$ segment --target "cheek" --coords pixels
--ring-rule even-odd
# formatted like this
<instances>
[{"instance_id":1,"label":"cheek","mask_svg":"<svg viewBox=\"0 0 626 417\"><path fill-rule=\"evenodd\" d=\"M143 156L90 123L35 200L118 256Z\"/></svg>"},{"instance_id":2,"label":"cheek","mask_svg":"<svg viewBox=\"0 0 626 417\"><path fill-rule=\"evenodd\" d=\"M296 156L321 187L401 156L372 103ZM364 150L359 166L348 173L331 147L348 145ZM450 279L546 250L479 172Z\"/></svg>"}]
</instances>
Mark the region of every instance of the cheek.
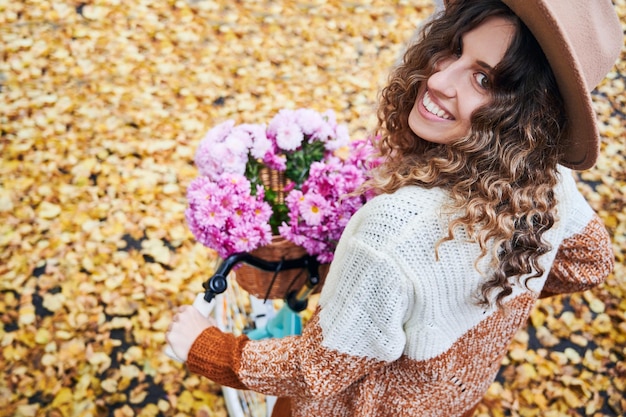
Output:
<instances>
[{"instance_id":1,"label":"cheek","mask_svg":"<svg viewBox=\"0 0 626 417\"><path fill-rule=\"evenodd\" d=\"M480 96L472 97L465 100L463 105L460 110L461 117L463 125L469 128L471 124L471 119L473 114L480 108L488 104L490 99Z\"/></svg>"}]
</instances>

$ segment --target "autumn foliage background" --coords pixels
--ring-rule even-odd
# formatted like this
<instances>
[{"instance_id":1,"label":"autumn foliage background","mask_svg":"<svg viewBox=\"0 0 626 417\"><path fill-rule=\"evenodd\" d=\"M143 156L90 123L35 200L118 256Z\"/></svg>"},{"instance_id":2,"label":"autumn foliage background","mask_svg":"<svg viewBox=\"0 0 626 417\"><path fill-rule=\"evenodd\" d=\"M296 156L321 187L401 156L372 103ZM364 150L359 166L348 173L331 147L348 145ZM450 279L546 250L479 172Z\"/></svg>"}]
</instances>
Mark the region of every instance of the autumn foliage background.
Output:
<instances>
[{"instance_id":1,"label":"autumn foliage background","mask_svg":"<svg viewBox=\"0 0 626 417\"><path fill-rule=\"evenodd\" d=\"M215 254L194 241L184 221L185 188L198 173L192 163L195 148L208 128L229 118L248 123L264 123L281 108L334 109L340 122L348 123L352 138L364 138L375 125L374 111L377 93L418 23L433 11L429 0L306 1L116 0L77 1L0 0L0 371L0 416L225 416L219 386L191 374L163 355L164 335L175 306L190 302L216 266ZM626 70L623 59L596 93L604 143L597 167L581 175L580 188L605 222L613 238L617 266L606 284L589 292L544 300L537 305L526 328L517 335L500 373L477 412L481 416L623 416L626 412L626 272L624 264L626 245L626 143L624 86ZM623 24L626 20L626 0L614 0Z\"/></svg>"}]
</instances>

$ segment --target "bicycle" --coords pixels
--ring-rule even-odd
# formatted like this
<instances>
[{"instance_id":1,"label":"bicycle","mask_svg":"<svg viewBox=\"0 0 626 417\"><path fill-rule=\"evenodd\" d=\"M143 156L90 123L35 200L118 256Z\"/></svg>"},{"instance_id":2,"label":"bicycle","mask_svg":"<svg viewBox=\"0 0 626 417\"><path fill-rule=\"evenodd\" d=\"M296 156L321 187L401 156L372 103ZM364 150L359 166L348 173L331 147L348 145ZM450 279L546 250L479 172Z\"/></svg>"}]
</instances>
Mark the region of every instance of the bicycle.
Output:
<instances>
[{"instance_id":1,"label":"bicycle","mask_svg":"<svg viewBox=\"0 0 626 417\"><path fill-rule=\"evenodd\" d=\"M295 259L283 260L276 262L263 260L246 252L234 254L223 260L211 277L203 283L204 293L199 295L193 305L206 315L212 314L221 330L231 332L238 335L244 333L252 340L299 335L302 330L302 321L300 313L307 308L310 297L320 284L319 264L316 257L308 255ZM267 298L261 299L249 294L233 280L229 286L227 278L238 263L244 263L267 272L274 272L268 288L268 294L279 272L292 269L299 269L308 274L308 279L303 287L289 292L285 298L283 305L279 306ZM253 392L222 387L225 403L230 417L262 417L271 415L276 398ZM209 310L209 305L215 307Z\"/></svg>"}]
</instances>

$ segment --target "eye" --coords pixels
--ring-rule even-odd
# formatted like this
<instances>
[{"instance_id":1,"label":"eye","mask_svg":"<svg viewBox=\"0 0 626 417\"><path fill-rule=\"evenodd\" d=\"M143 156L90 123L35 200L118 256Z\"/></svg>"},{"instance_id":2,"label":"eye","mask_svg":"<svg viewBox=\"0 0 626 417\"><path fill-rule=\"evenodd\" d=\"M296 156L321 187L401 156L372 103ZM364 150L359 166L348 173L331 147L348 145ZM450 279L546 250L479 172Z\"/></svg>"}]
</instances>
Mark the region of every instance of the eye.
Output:
<instances>
[{"instance_id":1,"label":"eye","mask_svg":"<svg viewBox=\"0 0 626 417\"><path fill-rule=\"evenodd\" d=\"M478 72L474 74L474 76L479 86L484 89L488 89L491 88L491 83L489 78L486 74Z\"/></svg>"}]
</instances>

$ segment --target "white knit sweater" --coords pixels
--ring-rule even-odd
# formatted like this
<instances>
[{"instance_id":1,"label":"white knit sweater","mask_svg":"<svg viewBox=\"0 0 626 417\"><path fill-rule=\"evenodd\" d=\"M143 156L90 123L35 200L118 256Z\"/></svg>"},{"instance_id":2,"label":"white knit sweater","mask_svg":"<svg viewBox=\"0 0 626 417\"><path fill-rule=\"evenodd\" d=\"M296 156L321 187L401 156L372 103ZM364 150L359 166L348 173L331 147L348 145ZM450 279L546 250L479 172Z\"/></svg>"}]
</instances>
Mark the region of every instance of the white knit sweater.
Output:
<instances>
[{"instance_id":1,"label":"white knit sweater","mask_svg":"<svg viewBox=\"0 0 626 417\"><path fill-rule=\"evenodd\" d=\"M438 261L435 256L435 245L447 232L448 217L440 210L449 198L443 190L408 186L394 193L376 197L355 214L343 233L321 295L317 311L301 336L274 340L253 341L224 334L213 328L207 330L194 343L188 359L189 368L220 383L274 395L292 397L293 416L461 416L478 402L493 380L512 337L525 322L541 290L552 293L584 290L602 282L610 272L613 262L610 240L599 219L577 190L570 171L562 168L562 180L556 191L558 203L558 222L544 236L554 249L540 258L545 275L528 281L528 287L516 281L504 309L478 307L475 296L484 278L474 266L480 252L477 244L470 242L458 231L455 239L438 246Z\"/></svg>"},{"instance_id":2,"label":"white knit sweater","mask_svg":"<svg viewBox=\"0 0 626 417\"><path fill-rule=\"evenodd\" d=\"M441 244L438 250L439 262L435 258L435 244L448 233L446 216L441 213L441 207L449 199L442 189L425 189L410 185L391 195L380 195L355 215L346 229L335 255L339 262L334 263L320 299L320 323L324 332L324 345L352 355L373 357L385 360L393 360L404 354L416 360L426 360L444 352L460 337L497 309L493 307L486 311L475 303L477 291L484 279L473 265L481 253L478 245L467 241L460 232L455 240ZM571 175L566 175L557 192L559 223L544 235L555 249L565 238L583 230L593 217L593 211L577 191ZM530 280L528 284L538 294L542 288L556 254L556 250L542 257L541 262L545 272L541 278ZM516 284L511 299L526 291L523 285Z\"/></svg>"}]
</instances>

